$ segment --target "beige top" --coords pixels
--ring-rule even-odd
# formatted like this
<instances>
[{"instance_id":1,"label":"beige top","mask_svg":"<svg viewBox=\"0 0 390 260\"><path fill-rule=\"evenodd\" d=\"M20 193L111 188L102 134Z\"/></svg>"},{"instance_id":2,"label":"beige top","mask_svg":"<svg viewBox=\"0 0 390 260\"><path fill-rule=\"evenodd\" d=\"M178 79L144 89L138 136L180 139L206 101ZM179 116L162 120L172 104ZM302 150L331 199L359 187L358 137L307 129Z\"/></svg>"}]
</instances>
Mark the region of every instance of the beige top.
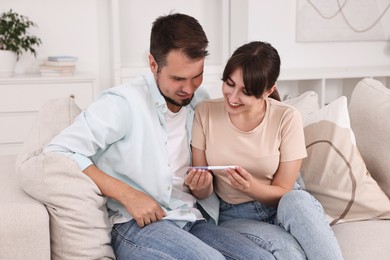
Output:
<instances>
[{"instance_id":1,"label":"beige top","mask_svg":"<svg viewBox=\"0 0 390 260\"><path fill-rule=\"evenodd\" d=\"M233 125L225 108L225 102L223 98L219 99L204 101L197 105L192 131L192 145L197 148L205 151L208 165L238 165L244 168L256 178L267 184L270 184L277 169L280 162L290 161L300 159L307 156L305 145L303 128L301 116L298 110L286 104L270 98L266 100L266 113L261 123L255 128L249 132L245 132L238 129ZM252 201L250 197L230 186L228 178L222 170L216 170L214 173L214 189L217 195L227 202L234 204Z\"/></svg>"}]
</instances>

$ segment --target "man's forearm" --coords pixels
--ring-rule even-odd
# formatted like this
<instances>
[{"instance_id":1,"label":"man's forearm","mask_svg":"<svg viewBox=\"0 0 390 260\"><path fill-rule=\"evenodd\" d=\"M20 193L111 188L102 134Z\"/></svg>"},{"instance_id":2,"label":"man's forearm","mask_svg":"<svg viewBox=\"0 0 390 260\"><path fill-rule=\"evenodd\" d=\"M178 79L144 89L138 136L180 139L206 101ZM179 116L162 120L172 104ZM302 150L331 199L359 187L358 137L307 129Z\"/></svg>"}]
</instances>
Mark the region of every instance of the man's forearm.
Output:
<instances>
[{"instance_id":1,"label":"man's forearm","mask_svg":"<svg viewBox=\"0 0 390 260\"><path fill-rule=\"evenodd\" d=\"M130 196L135 193L135 189L123 182L105 173L99 169L95 165L91 165L86 168L83 172L93 180L98 187L102 193L104 195L120 202L123 204L122 202L126 197Z\"/></svg>"},{"instance_id":2,"label":"man's forearm","mask_svg":"<svg viewBox=\"0 0 390 260\"><path fill-rule=\"evenodd\" d=\"M89 165L83 172L93 180L100 190L102 194L115 200L121 203L135 220L140 227L144 226L162 219L166 214L159 204L154 199L143 192L139 191L123 182L107 174L100 170L94 165Z\"/></svg>"}]
</instances>

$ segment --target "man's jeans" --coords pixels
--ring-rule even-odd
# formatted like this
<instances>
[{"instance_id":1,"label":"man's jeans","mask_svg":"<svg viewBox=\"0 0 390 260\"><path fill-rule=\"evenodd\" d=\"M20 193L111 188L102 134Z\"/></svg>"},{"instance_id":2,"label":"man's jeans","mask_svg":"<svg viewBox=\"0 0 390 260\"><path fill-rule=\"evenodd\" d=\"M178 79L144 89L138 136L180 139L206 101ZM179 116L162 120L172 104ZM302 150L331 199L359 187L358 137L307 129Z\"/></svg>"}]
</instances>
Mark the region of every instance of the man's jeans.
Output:
<instances>
[{"instance_id":1,"label":"man's jeans","mask_svg":"<svg viewBox=\"0 0 390 260\"><path fill-rule=\"evenodd\" d=\"M219 225L236 231L244 235L268 251L273 253L276 259L299 259L332 260L343 259L340 248L332 230L327 222L322 206L315 198L305 191L301 190L293 190L282 197L277 208L268 207L258 202L251 202L235 205L229 204L221 200L220 208Z\"/></svg>"},{"instance_id":2,"label":"man's jeans","mask_svg":"<svg viewBox=\"0 0 390 260\"><path fill-rule=\"evenodd\" d=\"M194 223L188 223L183 229L170 220L163 220L155 222L142 228L139 227L134 220L128 222L114 225L112 232L112 245L115 253L118 260L133 259L181 259L208 259L212 260L225 259L276 259L273 255L264 249L258 246L247 238L230 229L219 227L213 224L203 221L198 221Z\"/></svg>"}]
</instances>

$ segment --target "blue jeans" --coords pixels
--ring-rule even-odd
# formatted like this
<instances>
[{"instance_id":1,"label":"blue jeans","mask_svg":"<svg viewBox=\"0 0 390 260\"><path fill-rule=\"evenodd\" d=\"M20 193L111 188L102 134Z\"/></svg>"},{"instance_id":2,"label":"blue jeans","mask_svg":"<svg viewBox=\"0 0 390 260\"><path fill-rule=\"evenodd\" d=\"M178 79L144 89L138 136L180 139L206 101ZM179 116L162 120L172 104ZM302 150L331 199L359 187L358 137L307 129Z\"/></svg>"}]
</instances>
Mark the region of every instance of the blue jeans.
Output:
<instances>
[{"instance_id":1,"label":"blue jeans","mask_svg":"<svg viewBox=\"0 0 390 260\"><path fill-rule=\"evenodd\" d=\"M332 230L327 221L321 204L311 195L305 191L301 190L293 190L284 195L281 199L277 209L266 206L258 202L251 202L234 205L225 202L221 200L220 209L219 225L236 231L244 235L274 255L276 259L285 259L334 260L343 259L340 248Z\"/></svg>"},{"instance_id":2,"label":"blue jeans","mask_svg":"<svg viewBox=\"0 0 390 260\"><path fill-rule=\"evenodd\" d=\"M183 228L181 228L173 222L168 220L163 220L155 222L142 228L139 227L134 220L128 222L114 225L112 232L112 245L116 256L118 260L131 259L200 259L210 259L214 260L223 259L276 259L273 255L255 244L250 240L243 236L229 229L217 226L213 224L203 221L197 221L193 223L189 223Z\"/></svg>"}]
</instances>

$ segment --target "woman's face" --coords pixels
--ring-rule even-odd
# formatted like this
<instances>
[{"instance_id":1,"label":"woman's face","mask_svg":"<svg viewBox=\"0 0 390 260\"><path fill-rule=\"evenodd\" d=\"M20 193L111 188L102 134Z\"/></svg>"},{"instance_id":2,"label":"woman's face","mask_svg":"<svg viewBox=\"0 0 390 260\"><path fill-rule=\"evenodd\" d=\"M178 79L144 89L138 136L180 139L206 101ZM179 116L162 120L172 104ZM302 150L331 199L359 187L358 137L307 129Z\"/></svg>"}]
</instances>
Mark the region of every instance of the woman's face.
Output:
<instances>
[{"instance_id":1,"label":"woman's face","mask_svg":"<svg viewBox=\"0 0 390 260\"><path fill-rule=\"evenodd\" d=\"M254 96L247 95L244 84L243 80L242 71L241 69L236 69L225 82L223 82L222 90L226 103L226 108L229 113L235 113L233 114L251 111L258 106L256 106L264 100L262 98L258 99Z\"/></svg>"}]
</instances>

